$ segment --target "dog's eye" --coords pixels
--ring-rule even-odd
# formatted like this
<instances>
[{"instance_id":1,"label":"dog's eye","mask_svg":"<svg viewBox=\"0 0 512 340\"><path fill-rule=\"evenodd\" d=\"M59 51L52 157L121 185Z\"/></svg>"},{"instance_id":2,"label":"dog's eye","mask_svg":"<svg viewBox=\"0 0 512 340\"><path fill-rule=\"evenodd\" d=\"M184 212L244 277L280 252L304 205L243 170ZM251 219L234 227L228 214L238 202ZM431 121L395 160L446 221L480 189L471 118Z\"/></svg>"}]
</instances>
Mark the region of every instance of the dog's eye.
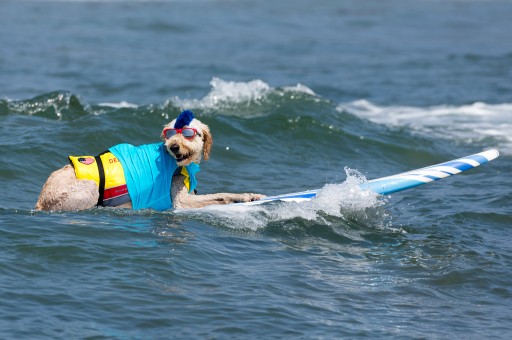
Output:
<instances>
[{"instance_id":1,"label":"dog's eye","mask_svg":"<svg viewBox=\"0 0 512 340\"><path fill-rule=\"evenodd\" d=\"M174 129L167 129L165 130L164 131L164 137L167 139L171 138L172 136L176 135L177 131Z\"/></svg>"},{"instance_id":2,"label":"dog's eye","mask_svg":"<svg viewBox=\"0 0 512 340\"><path fill-rule=\"evenodd\" d=\"M195 130L191 129L183 129L182 131L182 135L187 138L191 138L194 137L195 133Z\"/></svg>"}]
</instances>

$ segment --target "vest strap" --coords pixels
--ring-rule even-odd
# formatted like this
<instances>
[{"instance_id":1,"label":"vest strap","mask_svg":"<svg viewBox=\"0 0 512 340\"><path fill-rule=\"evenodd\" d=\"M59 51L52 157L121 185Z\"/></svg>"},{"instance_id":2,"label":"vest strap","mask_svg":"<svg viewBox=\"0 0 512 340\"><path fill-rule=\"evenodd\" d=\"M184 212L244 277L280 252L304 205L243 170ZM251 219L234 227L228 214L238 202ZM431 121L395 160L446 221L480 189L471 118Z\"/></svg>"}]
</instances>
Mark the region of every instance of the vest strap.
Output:
<instances>
[{"instance_id":1,"label":"vest strap","mask_svg":"<svg viewBox=\"0 0 512 340\"><path fill-rule=\"evenodd\" d=\"M181 172L183 167L177 167L174 172L173 175L174 176L172 177L177 176L181 175Z\"/></svg>"},{"instance_id":2,"label":"vest strap","mask_svg":"<svg viewBox=\"0 0 512 340\"><path fill-rule=\"evenodd\" d=\"M98 169L99 179L99 196L98 200L97 205L102 205L104 196L105 184L105 173L102 160L101 160L100 156L105 153L108 151L106 151L93 158L95 158Z\"/></svg>"}]
</instances>

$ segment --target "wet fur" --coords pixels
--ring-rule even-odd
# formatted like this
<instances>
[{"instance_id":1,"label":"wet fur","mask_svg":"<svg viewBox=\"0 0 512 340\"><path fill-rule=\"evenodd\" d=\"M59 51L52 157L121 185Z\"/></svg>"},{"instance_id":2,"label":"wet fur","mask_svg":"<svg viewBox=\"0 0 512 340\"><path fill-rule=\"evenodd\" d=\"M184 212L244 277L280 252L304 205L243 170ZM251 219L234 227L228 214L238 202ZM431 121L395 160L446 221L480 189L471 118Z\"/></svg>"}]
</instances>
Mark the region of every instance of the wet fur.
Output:
<instances>
[{"instance_id":1,"label":"wet fur","mask_svg":"<svg viewBox=\"0 0 512 340\"><path fill-rule=\"evenodd\" d=\"M36 210L57 211L71 211L89 209L96 206L99 196L98 187L94 181L77 179L72 165L67 165L62 168L53 172L47 180L43 187L35 207ZM211 151L213 139L208 126L196 120L196 124L201 128L197 130L200 135L196 135L193 139L186 139L181 134L177 134L166 140L162 132L161 137L164 141L167 152L177 160L178 166L185 166L194 162L199 163L203 157L207 161ZM201 195L189 194L184 182L184 175L173 176L171 191L172 202L174 208L198 208L210 205L252 201L260 199L263 195L248 193L239 194L231 193L221 193ZM128 202L117 208L132 208L132 203Z\"/></svg>"}]
</instances>

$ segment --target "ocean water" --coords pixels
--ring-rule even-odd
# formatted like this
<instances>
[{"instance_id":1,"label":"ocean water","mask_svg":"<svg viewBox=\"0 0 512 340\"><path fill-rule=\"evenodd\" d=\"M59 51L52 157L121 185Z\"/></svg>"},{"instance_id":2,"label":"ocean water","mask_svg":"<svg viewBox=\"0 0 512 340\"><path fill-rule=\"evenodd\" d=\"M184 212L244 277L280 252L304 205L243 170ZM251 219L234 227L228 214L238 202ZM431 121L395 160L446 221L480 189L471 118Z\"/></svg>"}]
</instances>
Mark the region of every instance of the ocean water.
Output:
<instances>
[{"instance_id":1,"label":"ocean water","mask_svg":"<svg viewBox=\"0 0 512 340\"><path fill-rule=\"evenodd\" d=\"M0 1L0 338L13 339L322 338L510 338L512 334L512 43L512 2L496 0L280 1L86 1L5 1ZM211 128L215 139L211 160L201 163L198 192L257 192L270 195L324 187L319 199L306 203L278 203L254 207L226 206L193 211L132 211L98 208L80 212L51 213L32 210L47 175L66 163L68 154L96 154L117 143L140 144L158 142L161 128L184 109L190 109ZM502 154L494 161L463 174L382 198L357 189L360 182L472 154L494 147Z\"/></svg>"}]
</instances>

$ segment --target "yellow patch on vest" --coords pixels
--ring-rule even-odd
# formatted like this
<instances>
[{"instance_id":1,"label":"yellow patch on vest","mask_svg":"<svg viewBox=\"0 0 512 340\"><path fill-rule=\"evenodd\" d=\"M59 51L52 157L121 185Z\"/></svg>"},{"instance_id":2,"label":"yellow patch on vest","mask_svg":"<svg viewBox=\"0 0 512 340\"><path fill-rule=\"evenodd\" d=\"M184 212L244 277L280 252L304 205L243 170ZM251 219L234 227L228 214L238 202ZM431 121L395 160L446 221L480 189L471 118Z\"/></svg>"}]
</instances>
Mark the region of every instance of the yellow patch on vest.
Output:
<instances>
[{"instance_id":1,"label":"yellow patch on vest","mask_svg":"<svg viewBox=\"0 0 512 340\"><path fill-rule=\"evenodd\" d=\"M102 162L105 174L105 189L121 186L126 184L123 168L119 161L110 151L99 156ZM68 156L74 168L77 179L86 179L95 181L99 188L99 181L100 181L98 168L94 156Z\"/></svg>"}]
</instances>

